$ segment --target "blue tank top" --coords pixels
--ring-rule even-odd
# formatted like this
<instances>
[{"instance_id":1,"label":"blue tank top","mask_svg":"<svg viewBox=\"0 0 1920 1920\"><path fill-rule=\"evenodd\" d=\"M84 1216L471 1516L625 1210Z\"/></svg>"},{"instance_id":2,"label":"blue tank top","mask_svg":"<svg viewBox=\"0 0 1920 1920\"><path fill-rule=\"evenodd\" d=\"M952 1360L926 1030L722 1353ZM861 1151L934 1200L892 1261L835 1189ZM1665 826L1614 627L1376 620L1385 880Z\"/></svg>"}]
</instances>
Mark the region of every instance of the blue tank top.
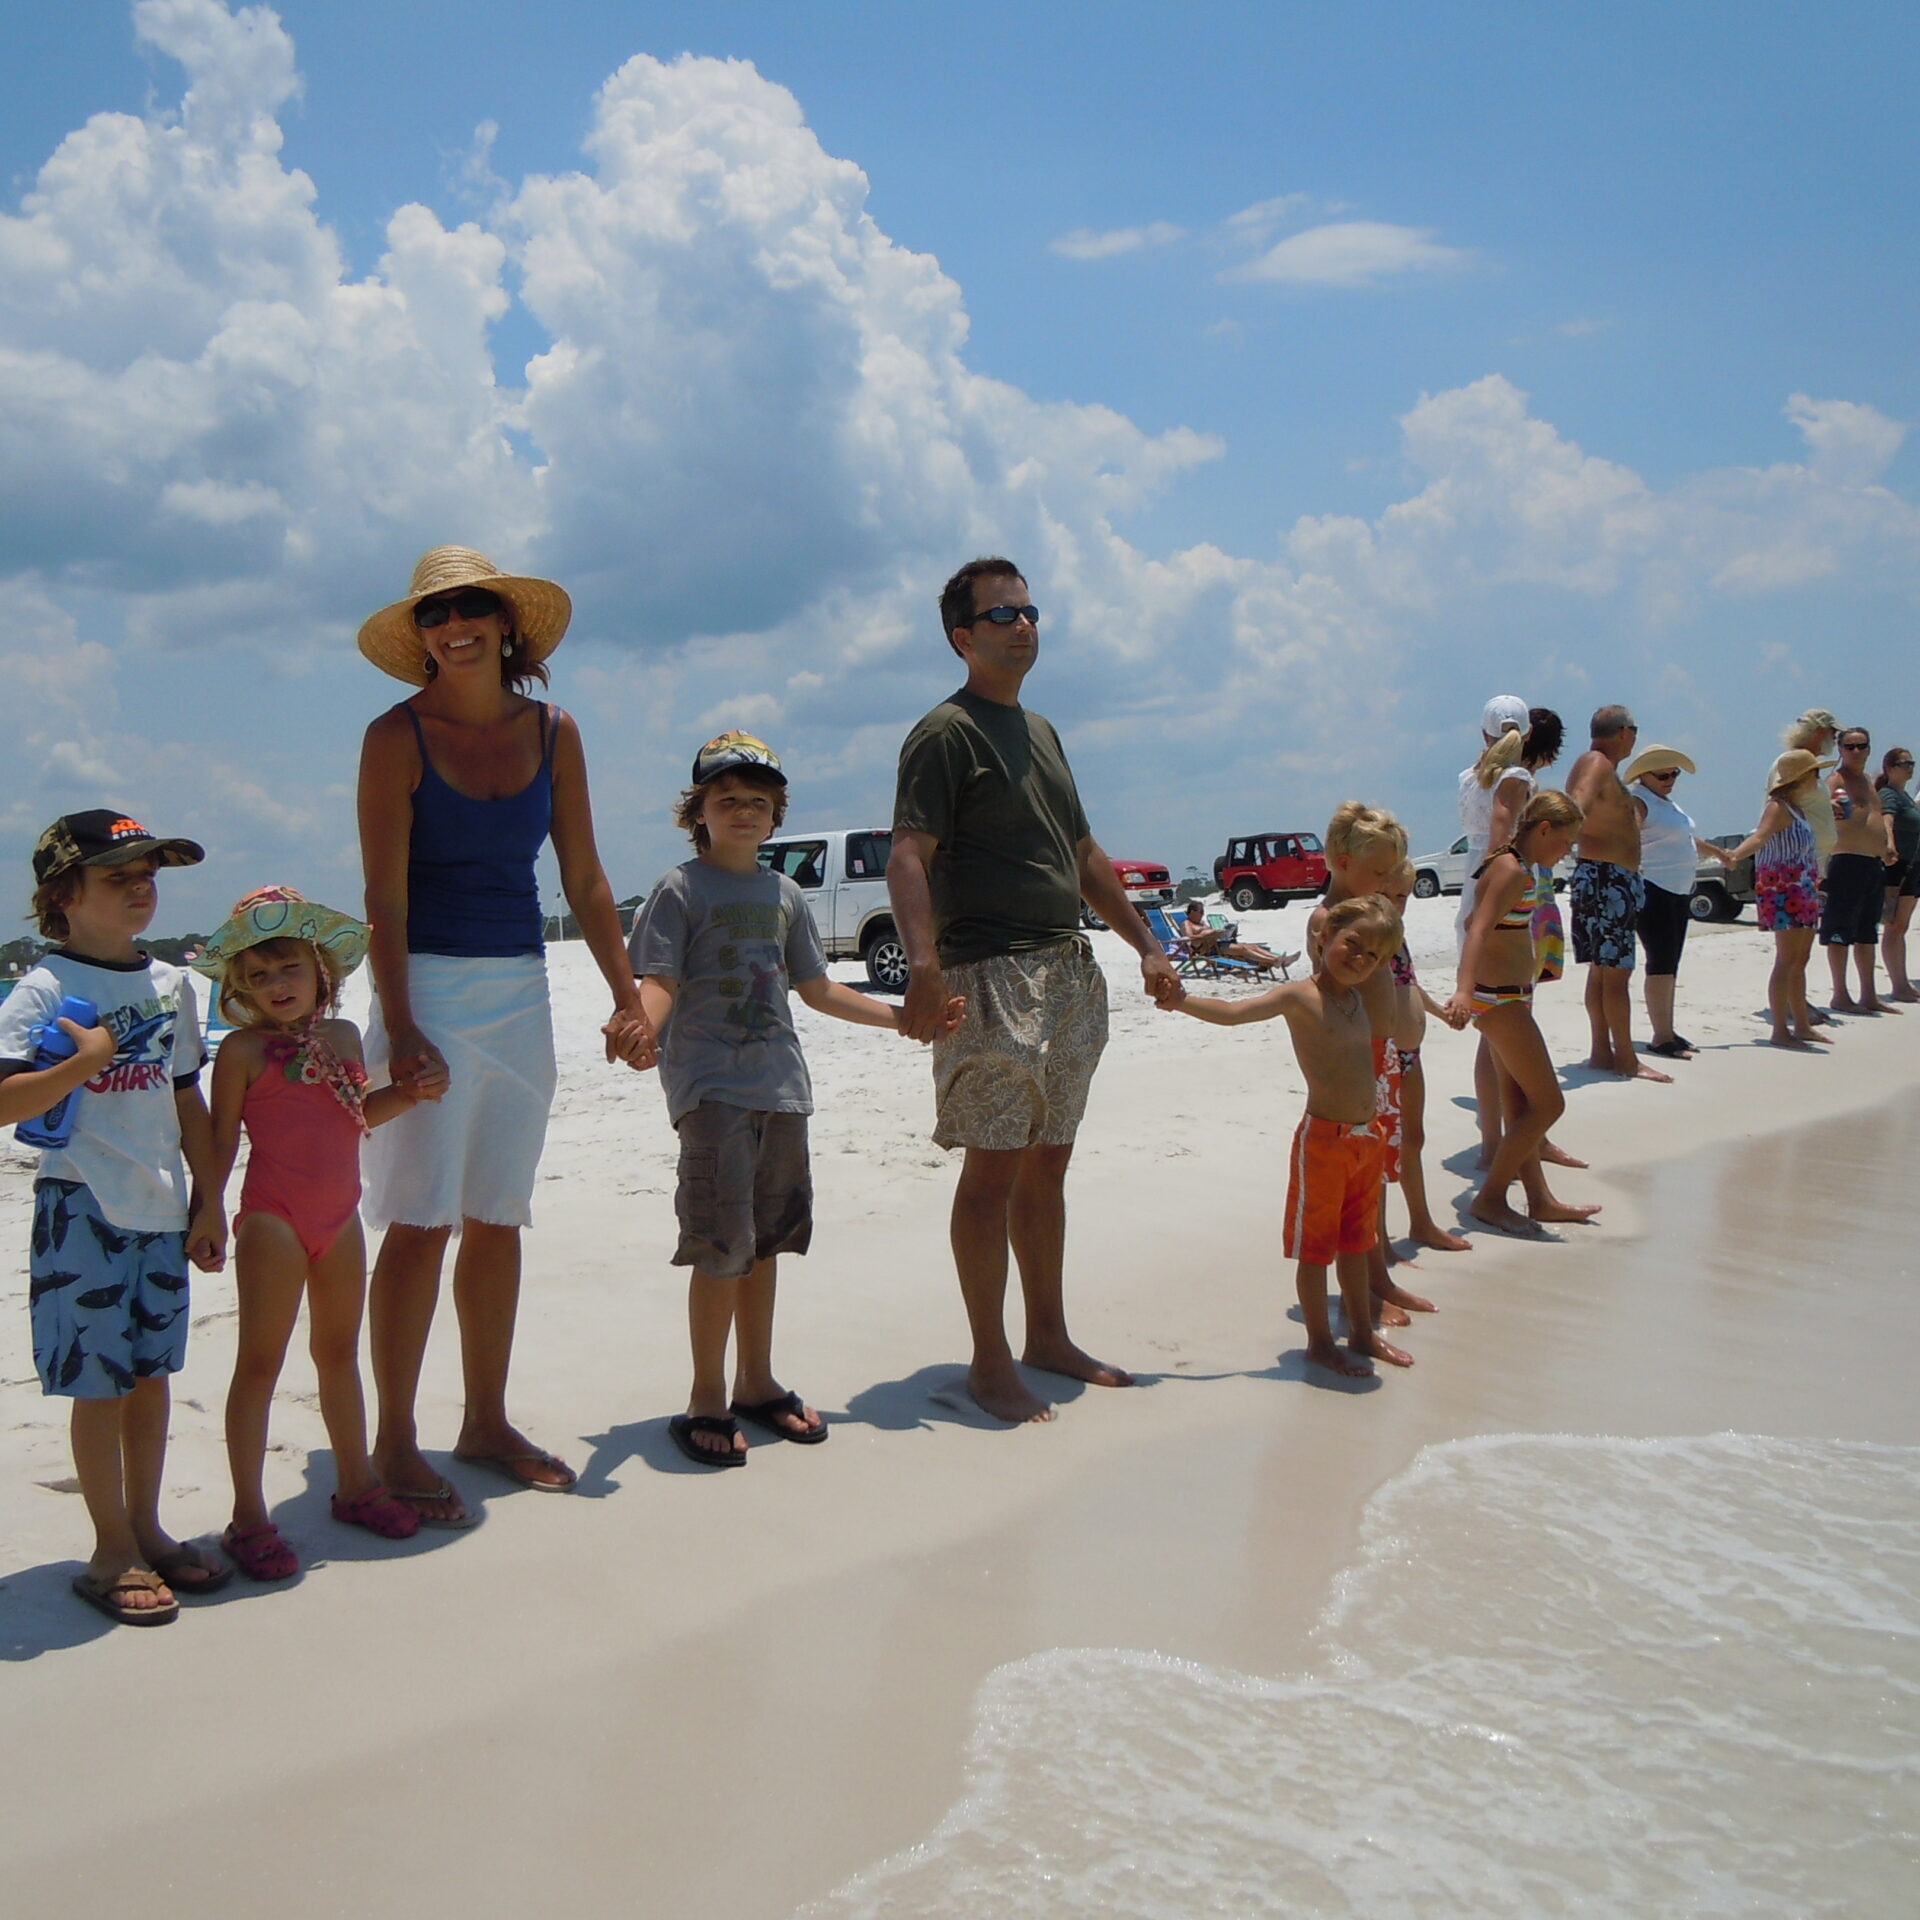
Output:
<instances>
[{"instance_id":1,"label":"blue tank top","mask_svg":"<svg viewBox=\"0 0 1920 1920\"><path fill-rule=\"evenodd\" d=\"M403 704L416 734L423 769L414 796L408 872L408 951L470 957L504 957L544 952L543 923L533 865L550 832L552 816L552 759L556 732L545 704L538 705L542 755L535 777L518 793L495 800L476 800L453 789L434 769L419 720L410 704Z\"/></svg>"}]
</instances>

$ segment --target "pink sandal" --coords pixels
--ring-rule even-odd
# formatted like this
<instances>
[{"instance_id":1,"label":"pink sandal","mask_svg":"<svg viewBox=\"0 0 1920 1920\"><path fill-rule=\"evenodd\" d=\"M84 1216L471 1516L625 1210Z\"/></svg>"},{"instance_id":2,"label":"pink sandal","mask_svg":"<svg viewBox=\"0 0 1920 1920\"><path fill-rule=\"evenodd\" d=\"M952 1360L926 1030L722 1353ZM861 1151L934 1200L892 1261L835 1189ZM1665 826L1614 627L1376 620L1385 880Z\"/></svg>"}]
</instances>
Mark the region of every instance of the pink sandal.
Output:
<instances>
[{"instance_id":1,"label":"pink sandal","mask_svg":"<svg viewBox=\"0 0 1920 1920\"><path fill-rule=\"evenodd\" d=\"M381 1538L398 1540L413 1537L421 1523L419 1514L383 1487L377 1486L349 1501L337 1493L332 1497L331 1510L333 1518L341 1523L363 1527Z\"/></svg>"},{"instance_id":2,"label":"pink sandal","mask_svg":"<svg viewBox=\"0 0 1920 1920\"><path fill-rule=\"evenodd\" d=\"M221 1548L247 1578L264 1582L288 1579L300 1573L300 1563L292 1548L283 1539L275 1525L269 1521L247 1529L231 1523L221 1537Z\"/></svg>"}]
</instances>

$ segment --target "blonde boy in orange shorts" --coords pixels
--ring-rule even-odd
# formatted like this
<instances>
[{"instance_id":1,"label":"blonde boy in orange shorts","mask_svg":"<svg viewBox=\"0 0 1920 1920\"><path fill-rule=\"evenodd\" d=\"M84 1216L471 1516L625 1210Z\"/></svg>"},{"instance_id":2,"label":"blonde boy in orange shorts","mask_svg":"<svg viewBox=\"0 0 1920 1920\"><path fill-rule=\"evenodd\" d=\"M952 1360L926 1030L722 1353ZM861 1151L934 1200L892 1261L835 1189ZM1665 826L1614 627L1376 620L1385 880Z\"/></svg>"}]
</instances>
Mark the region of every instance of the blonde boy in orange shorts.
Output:
<instances>
[{"instance_id":1,"label":"blonde boy in orange shorts","mask_svg":"<svg viewBox=\"0 0 1920 1920\"><path fill-rule=\"evenodd\" d=\"M1351 799L1336 808L1324 836L1330 878L1322 903L1308 919L1307 953L1316 964L1326 910L1345 900L1381 895L1407 857L1406 830L1391 813ZM1372 1026L1377 1108L1390 1107L1383 1131L1398 1136L1398 1077L1394 1070L1393 1040L1401 1018L1400 1000L1390 970L1382 967L1371 975L1361 990ZM1382 1231L1368 1260L1375 1321L1388 1326L1407 1326L1409 1311L1434 1312L1434 1303L1398 1285L1389 1275L1383 1211Z\"/></svg>"},{"instance_id":2,"label":"blonde boy in orange shorts","mask_svg":"<svg viewBox=\"0 0 1920 1920\"><path fill-rule=\"evenodd\" d=\"M1369 1374L1369 1359L1409 1367L1412 1357L1383 1339L1373 1328L1367 1255L1377 1242L1385 1146L1374 1128L1375 1080L1373 1029L1362 991L1403 938L1399 916L1378 896L1346 900L1316 915L1322 933L1313 976L1234 1002L1189 995L1167 1007L1224 1027L1284 1017L1307 1085L1307 1111L1293 1137L1282 1251L1297 1263L1296 1281L1311 1362L1350 1378ZM1348 1327L1348 1353L1334 1343L1328 1314L1328 1267L1335 1267Z\"/></svg>"}]
</instances>

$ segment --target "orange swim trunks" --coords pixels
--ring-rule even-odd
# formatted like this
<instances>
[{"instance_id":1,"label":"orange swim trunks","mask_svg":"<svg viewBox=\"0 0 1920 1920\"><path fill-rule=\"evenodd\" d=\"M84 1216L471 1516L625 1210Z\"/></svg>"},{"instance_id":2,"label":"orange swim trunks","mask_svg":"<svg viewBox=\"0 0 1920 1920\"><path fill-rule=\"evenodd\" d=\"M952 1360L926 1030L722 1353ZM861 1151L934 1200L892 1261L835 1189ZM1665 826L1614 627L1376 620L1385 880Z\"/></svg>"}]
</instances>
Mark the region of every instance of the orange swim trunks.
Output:
<instances>
[{"instance_id":1,"label":"orange swim trunks","mask_svg":"<svg viewBox=\"0 0 1920 1920\"><path fill-rule=\"evenodd\" d=\"M1373 1127L1384 1148L1383 1170L1386 1183L1398 1183L1401 1177L1403 1133L1402 1110L1403 1056L1397 1047L1382 1039L1374 1039L1373 1052L1376 1083L1376 1110Z\"/></svg>"},{"instance_id":2,"label":"orange swim trunks","mask_svg":"<svg viewBox=\"0 0 1920 1920\"><path fill-rule=\"evenodd\" d=\"M1377 1243L1379 1203L1383 1187L1384 1146L1372 1123L1348 1124L1306 1115L1293 1138L1283 1240L1284 1256L1308 1265L1329 1266L1337 1254L1367 1252Z\"/></svg>"}]
</instances>

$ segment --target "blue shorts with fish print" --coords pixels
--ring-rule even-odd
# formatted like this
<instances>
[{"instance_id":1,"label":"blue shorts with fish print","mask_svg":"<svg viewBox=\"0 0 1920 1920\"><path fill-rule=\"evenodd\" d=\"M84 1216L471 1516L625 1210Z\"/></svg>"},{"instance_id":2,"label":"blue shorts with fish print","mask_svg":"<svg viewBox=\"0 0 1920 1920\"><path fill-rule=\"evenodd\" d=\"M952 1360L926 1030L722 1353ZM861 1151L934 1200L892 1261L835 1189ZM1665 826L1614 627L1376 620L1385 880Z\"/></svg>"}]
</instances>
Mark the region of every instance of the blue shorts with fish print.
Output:
<instances>
[{"instance_id":1,"label":"blue shorts with fish print","mask_svg":"<svg viewBox=\"0 0 1920 1920\"><path fill-rule=\"evenodd\" d=\"M115 1398L130 1392L139 1379L178 1372L184 1363L188 1318L188 1282L184 1231L132 1231L105 1220L90 1189L83 1183L44 1178L35 1184L30 1261L30 1319L35 1362L44 1394L91 1399Z\"/></svg>"}]
</instances>

